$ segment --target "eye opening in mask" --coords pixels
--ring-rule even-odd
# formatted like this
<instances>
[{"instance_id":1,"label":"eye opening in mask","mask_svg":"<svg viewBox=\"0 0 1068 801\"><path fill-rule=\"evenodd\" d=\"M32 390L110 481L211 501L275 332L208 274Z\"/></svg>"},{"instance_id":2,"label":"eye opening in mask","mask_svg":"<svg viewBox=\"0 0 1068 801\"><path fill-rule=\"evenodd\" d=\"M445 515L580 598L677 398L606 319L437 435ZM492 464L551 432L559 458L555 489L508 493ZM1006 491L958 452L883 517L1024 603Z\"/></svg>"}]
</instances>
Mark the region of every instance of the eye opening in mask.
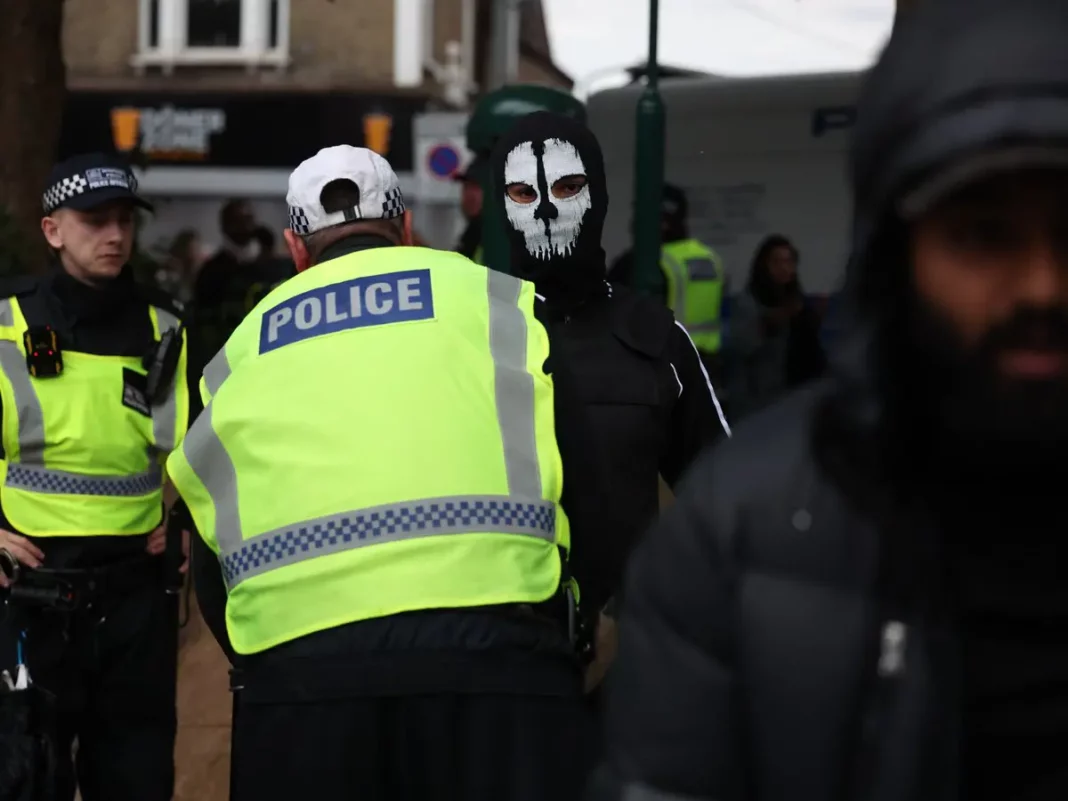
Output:
<instances>
[{"instance_id":1,"label":"eye opening in mask","mask_svg":"<svg viewBox=\"0 0 1068 801\"><path fill-rule=\"evenodd\" d=\"M506 195L513 201L520 204L529 204L538 200L538 192L534 187L526 183L519 182L509 184L506 188Z\"/></svg>"},{"instance_id":2,"label":"eye opening in mask","mask_svg":"<svg viewBox=\"0 0 1068 801\"><path fill-rule=\"evenodd\" d=\"M566 199L576 196L587 184L587 177L582 174L573 174L561 178L554 182L551 191L554 197L558 199Z\"/></svg>"}]
</instances>

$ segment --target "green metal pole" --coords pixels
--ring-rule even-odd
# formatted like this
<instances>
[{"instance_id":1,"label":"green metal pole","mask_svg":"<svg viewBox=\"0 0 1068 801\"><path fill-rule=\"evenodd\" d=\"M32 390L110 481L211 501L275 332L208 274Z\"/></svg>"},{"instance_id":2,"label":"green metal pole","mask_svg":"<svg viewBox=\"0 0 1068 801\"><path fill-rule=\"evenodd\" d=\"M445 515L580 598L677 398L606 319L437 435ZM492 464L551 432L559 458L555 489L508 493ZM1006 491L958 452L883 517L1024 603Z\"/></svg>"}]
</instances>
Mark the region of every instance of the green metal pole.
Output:
<instances>
[{"instance_id":1,"label":"green metal pole","mask_svg":"<svg viewBox=\"0 0 1068 801\"><path fill-rule=\"evenodd\" d=\"M661 241L660 235L661 199L663 190L665 150L665 109L659 90L658 57L658 32L659 0L650 0L649 23L649 44L646 86L638 101L636 127L634 205L634 256L636 286L641 290L651 291L658 281Z\"/></svg>"}]
</instances>

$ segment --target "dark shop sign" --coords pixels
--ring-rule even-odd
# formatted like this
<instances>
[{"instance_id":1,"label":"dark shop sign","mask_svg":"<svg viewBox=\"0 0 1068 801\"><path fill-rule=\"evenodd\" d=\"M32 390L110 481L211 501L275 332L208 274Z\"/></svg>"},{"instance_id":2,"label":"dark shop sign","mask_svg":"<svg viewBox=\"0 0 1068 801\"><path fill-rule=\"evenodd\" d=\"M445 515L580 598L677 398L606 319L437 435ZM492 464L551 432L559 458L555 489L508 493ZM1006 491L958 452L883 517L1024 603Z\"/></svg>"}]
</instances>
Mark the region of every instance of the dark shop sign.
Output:
<instances>
[{"instance_id":1,"label":"dark shop sign","mask_svg":"<svg viewBox=\"0 0 1068 801\"><path fill-rule=\"evenodd\" d=\"M60 159L78 153L100 151L129 153L133 162L148 166L194 164L216 167L266 168L293 168L323 147L344 144L368 147L387 157L397 172L413 170L413 116L426 108L425 99L337 93L248 93L244 95L207 93L192 94L72 92L67 96L60 145Z\"/></svg>"}]
</instances>

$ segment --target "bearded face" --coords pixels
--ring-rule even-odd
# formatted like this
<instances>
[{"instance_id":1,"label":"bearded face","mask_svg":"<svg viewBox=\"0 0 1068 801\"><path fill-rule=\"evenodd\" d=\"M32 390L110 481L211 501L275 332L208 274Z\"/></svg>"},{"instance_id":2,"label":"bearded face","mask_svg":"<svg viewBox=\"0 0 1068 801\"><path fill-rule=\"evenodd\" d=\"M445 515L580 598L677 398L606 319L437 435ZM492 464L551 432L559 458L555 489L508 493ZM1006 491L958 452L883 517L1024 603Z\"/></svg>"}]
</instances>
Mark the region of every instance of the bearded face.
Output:
<instances>
[{"instance_id":1,"label":"bearded face","mask_svg":"<svg viewBox=\"0 0 1068 801\"><path fill-rule=\"evenodd\" d=\"M539 260L570 256L575 247L582 229L584 220L592 205L586 167L576 147L568 141L552 138L546 140L520 143L508 153L505 163L505 208L509 224L523 236L527 252Z\"/></svg>"}]
</instances>

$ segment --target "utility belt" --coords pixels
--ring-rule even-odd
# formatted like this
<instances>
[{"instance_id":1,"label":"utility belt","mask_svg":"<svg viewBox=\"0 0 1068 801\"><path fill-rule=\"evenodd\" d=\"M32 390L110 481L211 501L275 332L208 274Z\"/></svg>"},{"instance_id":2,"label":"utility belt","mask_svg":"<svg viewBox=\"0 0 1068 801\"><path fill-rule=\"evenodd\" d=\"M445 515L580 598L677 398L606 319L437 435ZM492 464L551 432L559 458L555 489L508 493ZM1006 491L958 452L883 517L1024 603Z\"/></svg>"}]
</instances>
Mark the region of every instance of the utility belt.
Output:
<instances>
[{"instance_id":1,"label":"utility belt","mask_svg":"<svg viewBox=\"0 0 1068 801\"><path fill-rule=\"evenodd\" d=\"M123 597L150 586L164 586L165 561L162 557L147 555L99 568L58 570L17 568L10 572L11 558L7 551L0 551L0 567L12 582L3 594L4 601L16 609L48 609L65 612L91 608L104 601Z\"/></svg>"}]
</instances>

